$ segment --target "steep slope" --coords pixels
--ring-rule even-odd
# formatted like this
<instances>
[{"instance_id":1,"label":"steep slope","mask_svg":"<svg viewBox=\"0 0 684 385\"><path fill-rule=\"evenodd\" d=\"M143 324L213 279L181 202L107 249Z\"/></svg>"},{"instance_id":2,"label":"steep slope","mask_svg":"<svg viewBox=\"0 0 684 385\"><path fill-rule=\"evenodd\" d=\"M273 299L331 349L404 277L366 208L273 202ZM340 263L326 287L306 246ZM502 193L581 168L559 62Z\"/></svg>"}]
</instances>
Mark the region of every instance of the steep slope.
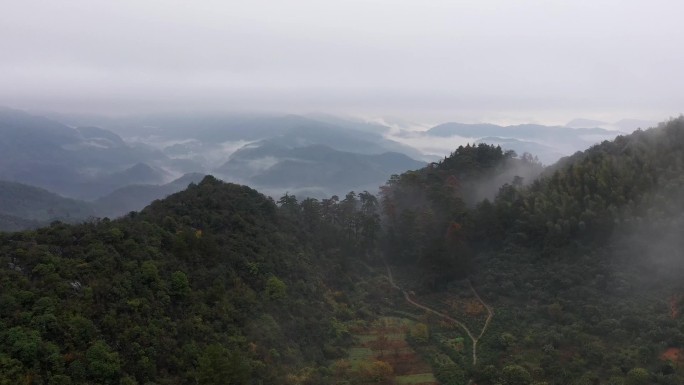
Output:
<instances>
[{"instance_id":1,"label":"steep slope","mask_svg":"<svg viewBox=\"0 0 684 385\"><path fill-rule=\"evenodd\" d=\"M415 277L421 279L424 285L432 288L441 287L455 277L465 277L469 274L471 251L467 244L466 232L471 231L471 213L476 203L484 199L494 197L501 187L509 183L520 185L531 182L542 172L542 166L529 157L515 158L513 153L504 151L498 146L480 144L476 146L462 146L441 161L424 168L393 176L381 190L381 197L386 231L385 250L392 262L413 267L416 271Z\"/></svg>"},{"instance_id":2,"label":"steep slope","mask_svg":"<svg viewBox=\"0 0 684 385\"><path fill-rule=\"evenodd\" d=\"M539 244L542 239L561 244L577 236L606 240L621 223L646 214L660 204L672 205L667 214L677 214L679 206L678 192L684 187L681 179L684 172L684 119L680 118L646 131L637 131L628 136L621 136L612 141L606 141L587 150L563 159L545 171L545 176L526 191L522 191L513 207L517 210L514 214L517 218L540 218L536 220L516 222L515 229L528 234L534 234L538 237L529 239L531 243Z\"/></svg>"},{"instance_id":3,"label":"steep slope","mask_svg":"<svg viewBox=\"0 0 684 385\"><path fill-rule=\"evenodd\" d=\"M481 202L475 210L464 213L460 231L469 252L470 280L497 311L492 327L493 335L484 338L478 348L480 367L472 370L474 381L485 384L497 383L496 368L501 376L516 365L536 380L554 384L577 383L646 383L669 384L682 383L684 376L679 362L663 358L667 352L677 352L684 348L684 321L677 312L682 305L684 265L684 243L680 235L684 232L684 118L678 118L646 131L640 131L605 142L565 159L545 171L543 176L527 187L514 184L505 185L494 200Z\"/></svg>"},{"instance_id":4,"label":"steep slope","mask_svg":"<svg viewBox=\"0 0 684 385\"><path fill-rule=\"evenodd\" d=\"M676 359L669 362L662 358L667 351L680 351L684 346L684 320L675 312L682 304L682 275L684 271L684 245L682 241L684 204L684 119L680 118L646 131L639 131L596 146L562 161L528 188L506 187L492 204L483 204L479 211L479 226L487 234L475 243L491 251L481 253L475 260L478 267L476 276L487 297L499 297L508 315L500 318L502 331L532 339L510 346L519 352L517 360L542 369L547 379L562 376L593 381L636 383L640 381L662 384L682 383L684 376ZM492 352L498 350L492 340Z\"/></svg>"},{"instance_id":5,"label":"steep slope","mask_svg":"<svg viewBox=\"0 0 684 385\"><path fill-rule=\"evenodd\" d=\"M459 281L448 280L441 286L414 271L418 267L436 276L467 277L496 312L489 331L478 343L478 365L466 368L473 381L479 384L505 383L512 372L521 378L553 384L626 383L680 384L684 379L678 354L684 349L684 320L679 313L684 299L684 242L681 236L684 230L684 117L648 129L607 141L565 159L544 171L541 177L528 185L513 182L502 186L495 199L482 201L470 210L458 204L464 195L453 189L451 197L438 196L439 178L432 183L422 175L429 175L429 168L390 181L385 206L396 212L385 251L397 274L403 274L405 286L428 298L459 298ZM401 193L412 192L413 200L401 203ZM428 211L424 208L443 207L448 209ZM419 192L426 200L415 200ZM433 332L446 333L442 327Z\"/></svg>"},{"instance_id":6,"label":"steep slope","mask_svg":"<svg viewBox=\"0 0 684 385\"><path fill-rule=\"evenodd\" d=\"M285 383L301 377L310 383L332 383L329 360L341 356L350 336L336 317L349 317L352 311L329 294L337 283L354 281L346 278L348 269L339 268L349 255L364 254L362 247L354 248L340 228L308 215L308 223L297 213L312 204L301 205L290 197L279 207L255 190L206 177L198 184L147 207L141 213L114 221L105 220L74 226L59 224L25 233L0 234L0 326L0 372L5 382L90 384L179 383L219 384L232 383Z\"/></svg>"}]
</instances>

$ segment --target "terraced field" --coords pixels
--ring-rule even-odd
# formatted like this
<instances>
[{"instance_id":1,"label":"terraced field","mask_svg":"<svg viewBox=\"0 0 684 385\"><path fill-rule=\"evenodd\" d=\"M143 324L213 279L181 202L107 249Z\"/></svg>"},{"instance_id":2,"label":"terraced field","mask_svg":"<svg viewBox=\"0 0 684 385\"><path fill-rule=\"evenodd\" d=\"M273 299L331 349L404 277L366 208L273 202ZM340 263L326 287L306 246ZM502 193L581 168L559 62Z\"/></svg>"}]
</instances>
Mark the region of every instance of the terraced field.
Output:
<instances>
[{"instance_id":1,"label":"terraced field","mask_svg":"<svg viewBox=\"0 0 684 385\"><path fill-rule=\"evenodd\" d=\"M430 367L410 346L406 341L406 337L415 322L409 319L396 317L384 317L377 320L372 325L360 330L355 330L354 335L356 345L350 349L348 359L353 370L357 370L371 362L379 361L389 364L393 371L393 383L401 385L438 385Z\"/></svg>"}]
</instances>

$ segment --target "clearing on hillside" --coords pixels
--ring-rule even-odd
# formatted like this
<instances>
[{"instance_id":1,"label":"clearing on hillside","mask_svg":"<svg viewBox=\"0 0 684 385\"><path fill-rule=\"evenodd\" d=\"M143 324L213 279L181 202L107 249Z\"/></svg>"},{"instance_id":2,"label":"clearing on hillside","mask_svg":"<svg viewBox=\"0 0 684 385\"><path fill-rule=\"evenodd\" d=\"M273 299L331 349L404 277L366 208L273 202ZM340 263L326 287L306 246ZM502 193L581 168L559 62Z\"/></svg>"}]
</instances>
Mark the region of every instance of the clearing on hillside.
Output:
<instances>
[{"instance_id":1,"label":"clearing on hillside","mask_svg":"<svg viewBox=\"0 0 684 385\"><path fill-rule=\"evenodd\" d=\"M390 365L393 373L392 383L404 385L439 385L433 374L430 365L421 358L406 341L406 337L412 327L416 322L405 318L393 317L382 317L366 327L353 330L356 343L349 351L349 359L352 370L359 371L368 363L380 361Z\"/></svg>"}]
</instances>

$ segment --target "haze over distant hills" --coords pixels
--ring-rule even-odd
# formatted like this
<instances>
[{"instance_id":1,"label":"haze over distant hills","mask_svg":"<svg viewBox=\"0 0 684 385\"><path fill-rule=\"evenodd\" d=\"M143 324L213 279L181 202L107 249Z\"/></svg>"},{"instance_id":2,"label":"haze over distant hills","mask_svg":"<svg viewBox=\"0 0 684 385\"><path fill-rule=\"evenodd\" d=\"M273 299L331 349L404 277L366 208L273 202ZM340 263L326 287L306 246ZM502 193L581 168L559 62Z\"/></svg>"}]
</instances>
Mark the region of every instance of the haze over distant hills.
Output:
<instances>
[{"instance_id":1,"label":"haze over distant hills","mask_svg":"<svg viewBox=\"0 0 684 385\"><path fill-rule=\"evenodd\" d=\"M49 118L0 107L0 179L38 187L75 200L84 208L67 218L81 219L91 215L115 217L139 209L152 201L182 189L205 174L215 174L227 181L249 184L277 198L287 192L301 196L325 197L366 190L373 192L393 174L420 168L449 154L460 145L486 143L498 145L519 154L530 153L546 164L603 140L612 138L620 132L595 126L604 122L577 119L566 126L470 124L450 122L431 127L396 118L364 119L316 113L303 116L278 114L170 114L112 118L92 116L53 115ZM10 201L0 202L0 214L7 216L9 222L27 224L66 218L59 213L37 217L2 209ZM626 120L615 125L637 124Z\"/></svg>"},{"instance_id":2,"label":"haze over distant hills","mask_svg":"<svg viewBox=\"0 0 684 385\"><path fill-rule=\"evenodd\" d=\"M415 160L404 154L392 152L371 155L336 150L328 146L319 144L300 147L285 146L280 140L258 142L244 147L233 153L229 160L216 170L221 175L234 178L247 184L263 188L267 191L284 187L291 193L299 195L322 197L343 193L348 186L356 186L356 190L367 190L374 191L378 188L377 179L408 170L424 167L425 162Z\"/></svg>"},{"instance_id":3,"label":"haze over distant hills","mask_svg":"<svg viewBox=\"0 0 684 385\"><path fill-rule=\"evenodd\" d=\"M156 199L160 199L186 188L192 183L197 183L205 176L200 173L188 173L177 179L166 184L161 185L143 184L133 184L122 187L94 201L93 205L98 216L104 216L112 218L117 217L132 211L139 211Z\"/></svg>"},{"instance_id":4,"label":"haze over distant hills","mask_svg":"<svg viewBox=\"0 0 684 385\"><path fill-rule=\"evenodd\" d=\"M85 202L63 197L44 189L14 182L0 181L0 231L16 231L46 223L54 220L73 221L81 221L95 214L93 208Z\"/></svg>"},{"instance_id":5,"label":"haze over distant hills","mask_svg":"<svg viewBox=\"0 0 684 385\"><path fill-rule=\"evenodd\" d=\"M484 123L467 124L467 123L448 122L438 125L426 130L415 132L403 131L399 135L406 143L415 142L428 144L427 149L433 153L439 151L442 147L433 145L437 143L453 147L455 143L464 143L462 142L496 144L507 150L513 150L520 154L529 152L536 156L545 164L551 164L563 156L569 155L601 141L611 139L617 136L620 132L592 126L579 128L560 126L548 126L536 124L526 124L506 126Z\"/></svg>"},{"instance_id":6,"label":"haze over distant hills","mask_svg":"<svg viewBox=\"0 0 684 385\"><path fill-rule=\"evenodd\" d=\"M658 122L654 121L637 119L622 119L613 123L598 120L578 118L570 121L565 125L566 127L575 128L595 127L626 132L631 132L637 129L645 129L656 126Z\"/></svg>"},{"instance_id":7,"label":"haze over distant hills","mask_svg":"<svg viewBox=\"0 0 684 385\"><path fill-rule=\"evenodd\" d=\"M165 158L164 154L149 147L126 143L119 137L111 132L95 128L73 128L52 120L20 111L3 108L0 111L0 179L14 181L42 187L66 196L82 199L92 199L105 194L116 188L132 183L154 183L164 179L164 171L155 166L160 164Z\"/></svg>"},{"instance_id":8,"label":"haze over distant hills","mask_svg":"<svg viewBox=\"0 0 684 385\"><path fill-rule=\"evenodd\" d=\"M77 223L91 218L102 217L116 218L132 211L139 211L156 199L160 199L187 188L189 184L199 182L205 175L197 174L187 174L169 183L160 185L148 184L133 184L122 187L94 201L86 201L67 198L41 188L15 182L0 181L0 231L15 231L42 226L54 221L60 221L70 223Z\"/></svg>"},{"instance_id":9,"label":"haze over distant hills","mask_svg":"<svg viewBox=\"0 0 684 385\"><path fill-rule=\"evenodd\" d=\"M206 173L224 164L233 152L244 146L266 139L273 144L291 149L316 145L327 146L334 150L369 155L397 152L418 158L422 156L421 152L409 146L384 138L379 126L349 121L328 116L325 121L291 115L280 116L262 115L149 117L74 121L66 119L74 128L46 118L4 108L0 113L0 129L3 133L2 144L8 149L12 147L15 151L5 151L0 157L3 161L0 178L43 187L66 196L89 200L101 197L119 188L132 184L160 184L190 172ZM367 184L367 178L356 182L351 178L348 185L339 185L339 193ZM379 176L373 183L378 187L387 176ZM101 127L93 126L99 122Z\"/></svg>"},{"instance_id":10,"label":"haze over distant hills","mask_svg":"<svg viewBox=\"0 0 684 385\"><path fill-rule=\"evenodd\" d=\"M99 122L84 121L84 126L65 118L70 125L21 111L2 108L0 115L0 180L15 181L14 189L39 187L46 196L25 195L24 203L34 210L42 210L45 202L68 201L81 208L65 215L55 212L45 212L40 216L4 209L14 203L8 199L0 200L0 213L6 216L7 229L17 229L55 220L82 220L90 216L118 216L134 210L139 210L152 201L183 189L191 182L197 182L204 173L217 171L227 180L249 182L266 188L275 198L289 190L305 195L326 196L345 193L351 190L375 190L391 174L423 166L425 162L412 159L407 154L421 157L420 150L383 138L381 126L344 120L330 116L321 116L319 120L291 115L226 116L162 117L117 120L105 119ZM272 159L283 155L270 168L251 173L255 169L242 169L236 165L249 161L251 165L258 163L257 155ZM268 143L258 153L254 149ZM12 193L7 186L0 186Z\"/></svg>"}]
</instances>

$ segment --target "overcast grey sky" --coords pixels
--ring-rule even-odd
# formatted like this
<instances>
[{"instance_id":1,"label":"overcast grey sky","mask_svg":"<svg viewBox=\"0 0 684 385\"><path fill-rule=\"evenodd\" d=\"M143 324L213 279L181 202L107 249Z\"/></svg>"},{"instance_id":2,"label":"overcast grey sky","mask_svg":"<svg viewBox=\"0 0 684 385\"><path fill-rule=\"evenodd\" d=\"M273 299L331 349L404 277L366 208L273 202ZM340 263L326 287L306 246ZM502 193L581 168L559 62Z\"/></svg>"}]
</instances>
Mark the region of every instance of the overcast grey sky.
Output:
<instances>
[{"instance_id":1,"label":"overcast grey sky","mask_svg":"<svg viewBox=\"0 0 684 385\"><path fill-rule=\"evenodd\" d=\"M131 113L166 110L270 110L299 113L316 111L370 116L389 115L434 122L449 120L511 122L529 121L559 123L577 117L613 120L627 117L660 120L684 112L684 30L681 26L684 1L476 0L471 1L411 0L180 1L114 0L4 0L0 9L0 104L12 107L77 112Z\"/></svg>"}]
</instances>

